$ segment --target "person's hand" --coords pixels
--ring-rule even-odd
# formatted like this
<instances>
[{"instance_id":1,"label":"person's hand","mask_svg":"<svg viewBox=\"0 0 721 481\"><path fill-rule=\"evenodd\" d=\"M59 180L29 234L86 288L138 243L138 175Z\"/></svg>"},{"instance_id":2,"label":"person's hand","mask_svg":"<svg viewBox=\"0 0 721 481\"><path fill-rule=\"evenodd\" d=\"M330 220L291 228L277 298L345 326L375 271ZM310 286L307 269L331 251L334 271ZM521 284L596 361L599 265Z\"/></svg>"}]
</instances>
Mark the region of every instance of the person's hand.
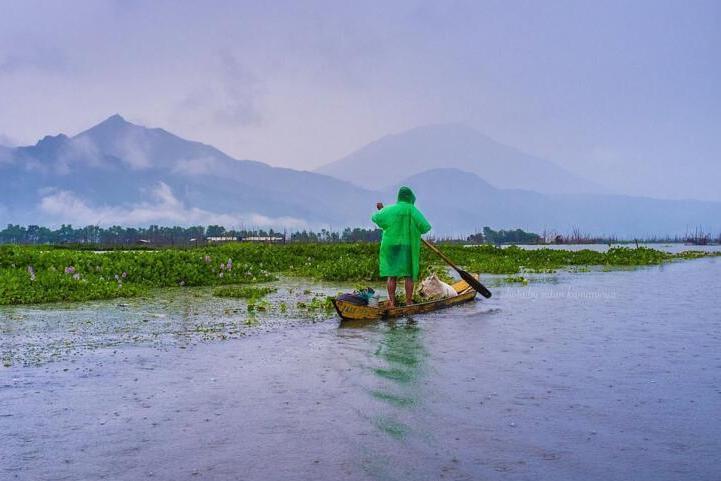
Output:
<instances>
[{"instance_id":1,"label":"person's hand","mask_svg":"<svg viewBox=\"0 0 721 481\"><path fill-rule=\"evenodd\" d=\"M381 202L377 202L376 204L376 208L379 210L383 209L384 207L383 203Z\"/></svg>"}]
</instances>

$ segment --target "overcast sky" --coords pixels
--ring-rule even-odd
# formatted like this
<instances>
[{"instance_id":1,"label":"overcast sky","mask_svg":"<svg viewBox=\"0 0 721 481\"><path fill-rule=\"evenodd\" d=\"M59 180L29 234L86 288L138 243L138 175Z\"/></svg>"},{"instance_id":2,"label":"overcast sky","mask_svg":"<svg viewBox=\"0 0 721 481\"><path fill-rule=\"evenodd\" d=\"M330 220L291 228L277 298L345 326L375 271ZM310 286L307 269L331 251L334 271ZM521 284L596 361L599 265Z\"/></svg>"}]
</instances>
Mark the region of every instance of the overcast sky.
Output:
<instances>
[{"instance_id":1,"label":"overcast sky","mask_svg":"<svg viewBox=\"0 0 721 481\"><path fill-rule=\"evenodd\" d=\"M210 143L234 156L295 168L311 169L338 158L379 137L428 123L463 122L502 142L554 161L619 192L673 198L721 199L721 1L467 1L318 2L314 1L52 1L4 0L0 2L0 144L31 144L46 134L77 133L116 112L137 123L163 128L187 138Z\"/></svg>"}]
</instances>

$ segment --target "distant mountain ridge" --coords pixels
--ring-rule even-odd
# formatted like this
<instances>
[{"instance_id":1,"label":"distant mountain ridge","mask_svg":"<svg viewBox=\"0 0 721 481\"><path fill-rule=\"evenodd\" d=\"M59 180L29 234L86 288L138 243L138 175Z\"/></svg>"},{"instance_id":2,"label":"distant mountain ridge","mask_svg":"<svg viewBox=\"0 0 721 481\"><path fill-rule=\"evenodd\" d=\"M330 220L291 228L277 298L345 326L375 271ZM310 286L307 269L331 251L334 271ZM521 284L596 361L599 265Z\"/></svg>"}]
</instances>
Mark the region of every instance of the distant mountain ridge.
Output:
<instances>
[{"instance_id":1,"label":"distant mountain ridge","mask_svg":"<svg viewBox=\"0 0 721 481\"><path fill-rule=\"evenodd\" d=\"M576 227L589 234L615 235L623 237L675 234L682 235L686 229L701 225L715 232L721 232L721 202L663 200L638 197L601 194L547 194L517 189L497 189L474 174L454 169L436 169L415 175L386 190L385 197L393 195L399 185L412 185L418 198L417 204L433 222L433 228L442 232L462 234L467 231L458 230L458 226L469 225L509 229L522 227L538 233L544 230L566 232Z\"/></svg>"},{"instance_id":2,"label":"distant mountain ridge","mask_svg":"<svg viewBox=\"0 0 721 481\"><path fill-rule=\"evenodd\" d=\"M419 127L397 134L385 136L336 161L321 167L316 171L371 189L383 188L396 183L409 176L429 170L441 168L455 168L474 173L498 188L518 188L548 193L601 193L607 191L601 186L574 174L547 160L536 157L500 143L464 124L437 124Z\"/></svg>"},{"instance_id":3,"label":"distant mountain ridge","mask_svg":"<svg viewBox=\"0 0 721 481\"><path fill-rule=\"evenodd\" d=\"M206 144L186 140L160 128L148 128L128 122L119 115L114 115L97 125L72 137L62 134L44 137L35 145L12 148L0 147L0 223L55 225L59 223L117 225L197 225L222 224L228 227L324 228L339 229L348 226L369 226L376 201L393 202L399 184L410 185L417 193L419 206L427 214L436 234L469 234L487 225L497 228L549 229L567 232L574 226L590 234L613 234L621 236L681 234L700 225L714 232L721 231L721 202L671 201L603 194L546 194L520 189L502 189L474 173L458 168L429 169L402 177L383 188L366 189L340 179L318 173L273 167L258 161L237 160Z\"/></svg>"},{"instance_id":4,"label":"distant mountain ridge","mask_svg":"<svg viewBox=\"0 0 721 481\"><path fill-rule=\"evenodd\" d=\"M43 138L36 145L11 149L11 159L0 165L4 175L3 186L10 195L2 216L36 223L53 221L66 204L89 211L87 222L95 222L91 210L135 222L200 222L204 218L236 224L286 223L290 226L303 226L309 218L313 224L338 224L347 219L359 220L361 205L371 197L367 191L330 177L313 173L273 167L260 162L234 159L211 146L183 139L161 129L150 129L130 123L117 114L72 138L63 134ZM342 195L350 202L337 203L332 200ZM156 215L152 212L154 202L156 206ZM113 220L101 219L104 224Z\"/></svg>"}]
</instances>

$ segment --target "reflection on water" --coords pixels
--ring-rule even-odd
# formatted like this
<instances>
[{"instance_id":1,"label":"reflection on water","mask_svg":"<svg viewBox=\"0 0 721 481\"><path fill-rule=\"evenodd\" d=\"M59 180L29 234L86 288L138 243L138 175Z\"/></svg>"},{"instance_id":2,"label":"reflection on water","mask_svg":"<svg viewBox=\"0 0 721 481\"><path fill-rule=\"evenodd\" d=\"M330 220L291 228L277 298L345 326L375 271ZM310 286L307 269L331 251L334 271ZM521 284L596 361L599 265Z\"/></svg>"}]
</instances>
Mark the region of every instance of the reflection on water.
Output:
<instances>
[{"instance_id":1,"label":"reflection on water","mask_svg":"<svg viewBox=\"0 0 721 481\"><path fill-rule=\"evenodd\" d=\"M378 387L369 391L373 397L387 404L392 410L386 413L375 416L374 423L377 428L394 438L399 439L405 438L410 429L397 416L397 410L405 410L417 408L420 403L420 389L419 380L423 372L423 361L426 353L422 343L422 329L410 318L403 322L393 322L389 323L386 331L375 353L376 357L383 361L384 366L373 368L374 374L382 381Z\"/></svg>"},{"instance_id":2,"label":"reflection on water","mask_svg":"<svg viewBox=\"0 0 721 481\"><path fill-rule=\"evenodd\" d=\"M340 327L343 337L353 336L368 353L369 362L361 367L368 375L362 389L362 394L368 397L362 417L368 424L371 432L375 431L381 437L379 445L375 443L361 445L358 467L373 479L405 479L397 471L395 457L388 452L412 442L424 439L424 433L429 429L424 426L418 413L424 408L423 398L426 378L426 362L428 355L424 342L425 331L412 317L394 320L375 322L343 322ZM389 448L383 449L383 438L392 444Z\"/></svg>"}]
</instances>

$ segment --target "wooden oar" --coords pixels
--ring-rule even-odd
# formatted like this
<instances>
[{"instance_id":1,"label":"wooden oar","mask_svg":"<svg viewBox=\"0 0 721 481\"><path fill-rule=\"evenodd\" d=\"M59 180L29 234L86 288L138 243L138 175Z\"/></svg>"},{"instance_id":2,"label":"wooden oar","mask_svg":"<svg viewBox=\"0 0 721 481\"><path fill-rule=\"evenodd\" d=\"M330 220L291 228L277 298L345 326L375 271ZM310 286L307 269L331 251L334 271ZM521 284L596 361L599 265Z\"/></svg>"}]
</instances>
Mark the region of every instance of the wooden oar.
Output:
<instances>
[{"instance_id":1,"label":"wooden oar","mask_svg":"<svg viewBox=\"0 0 721 481\"><path fill-rule=\"evenodd\" d=\"M491 292L484 286L480 283L478 279L469 273L459 268L446 256L439 250L425 239L421 238L421 239L426 246L440 257L451 267L456 271L457 271L461 278L484 297L489 298L492 296Z\"/></svg>"}]
</instances>

